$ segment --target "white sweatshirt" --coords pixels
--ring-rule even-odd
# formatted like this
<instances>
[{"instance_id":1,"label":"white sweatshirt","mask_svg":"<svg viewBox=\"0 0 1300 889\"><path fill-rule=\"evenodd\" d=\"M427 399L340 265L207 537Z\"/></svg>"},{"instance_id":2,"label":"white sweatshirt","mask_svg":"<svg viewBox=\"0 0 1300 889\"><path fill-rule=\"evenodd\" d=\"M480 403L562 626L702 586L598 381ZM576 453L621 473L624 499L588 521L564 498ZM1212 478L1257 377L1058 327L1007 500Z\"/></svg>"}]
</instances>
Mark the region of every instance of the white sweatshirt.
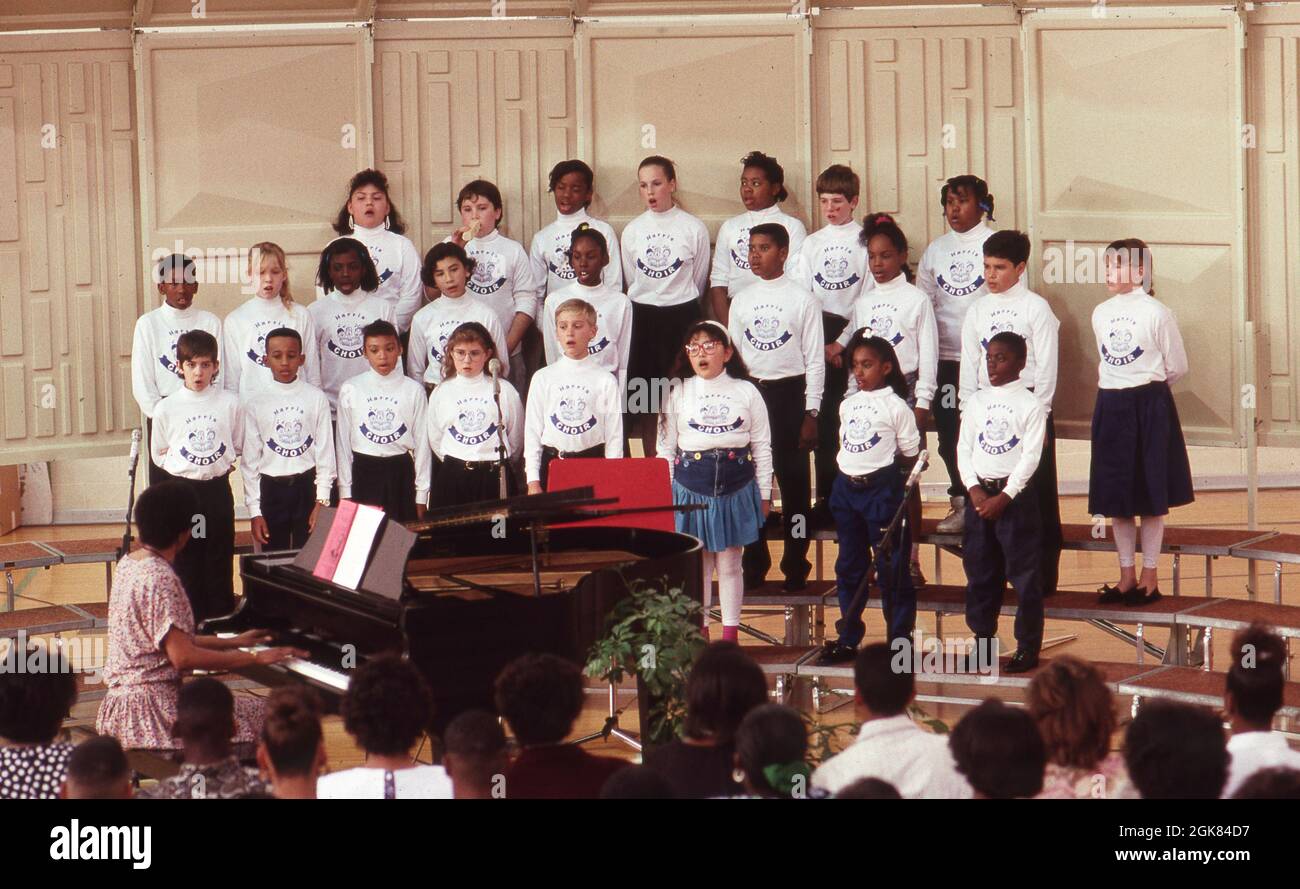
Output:
<instances>
[{"instance_id":1,"label":"white sweatshirt","mask_svg":"<svg viewBox=\"0 0 1300 889\"><path fill-rule=\"evenodd\" d=\"M550 294L576 283L576 276L569 263L568 255L574 230L584 222L603 235L606 243L610 260L602 272L602 282L615 290L623 291L623 276L618 237L609 223L590 216L585 208L571 214L558 214L555 221L538 231L533 237L529 253L535 280L544 282L542 294Z\"/></svg>"},{"instance_id":2,"label":"white sweatshirt","mask_svg":"<svg viewBox=\"0 0 1300 889\"><path fill-rule=\"evenodd\" d=\"M172 475L200 481L222 477L233 468L237 455L241 452L244 436L244 414L235 395L213 384L199 392L183 387L160 401L156 408L150 448L153 463Z\"/></svg>"},{"instance_id":3,"label":"white sweatshirt","mask_svg":"<svg viewBox=\"0 0 1300 889\"><path fill-rule=\"evenodd\" d=\"M915 391L918 408L928 409L936 392L938 354L936 325L930 300L917 288L908 282L904 273L884 284L878 284L855 303L851 320L837 341L842 346L846 346L854 332L863 329L890 342L896 353L903 374L918 373ZM856 379L849 373L849 391L857 391ZM849 366L851 356L843 355L845 366Z\"/></svg>"},{"instance_id":4,"label":"white sweatshirt","mask_svg":"<svg viewBox=\"0 0 1300 889\"><path fill-rule=\"evenodd\" d=\"M861 223L851 220L840 225L827 225L809 235L800 248L797 278L806 284L820 301L822 310L847 319L851 316L853 304L859 295L869 292L874 286L874 279L868 269L868 250L859 240L863 227Z\"/></svg>"},{"instance_id":5,"label":"white sweatshirt","mask_svg":"<svg viewBox=\"0 0 1300 889\"><path fill-rule=\"evenodd\" d=\"M441 459L449 456L465 461L494 461L498 459L498 429L505 444L508 461L519 456L523 441L524 411L522 402L515 388L506 380L500 380L500 424L490 375L481 372L477 377L453 376L438 386L430 397L427 415L427 436L434 455Z\"/></svg>"},{"instance_id":6,"label":"white sweatshirt","mask_svg":"<svg viewBox=\"0 0 1300 889\"><path fill-rule=\"evenodd\" d=\"M508 332L516 314L521 312L532 318L536 317L544 281L535 275L527 253L522 245L502 235L499 230L494 229L491 233L473 239L466 246L466 252L476 263L467 285L466 296L477 299L493 310L503 331ZM517 355L523 343L512 353Z\"/></svg>"},{"instance_id":7,"label":"white sweatshirt","mask_svg":"<svg viewBox=\"0 0 1300 889\"><path fill-rule=\"evenodd\" d=\"M184 386L176 356L176 344L180 335L193 330L204 330L217 338L219 353L219 374L226 368L222 344L221 322L213 313L191 306L182 312L165 303L139 317L135 323L131 360L133 394L144 416L152 418L160 400Z\"/></svg>"},{"instance_id":8,"label":"white sweatshirt","mask_svg":"<svg viewBox=\"0 0 1300 889\"><path fill-rule=\"evenodd\" d=\"M383 457L412 453L415 469L415 495L417 504L427 502L431 477L431 451L427 442L426 413L428 402L421 384L405 376L396 368L383 377L372 368L343 384L338 403L336 456L340 497L352 497L352 466L354 453Z\"/></svg>"},{"instance_id":9,"label":"white sweatshirt","mask_svg":"<svg viewBox=\"0 0 1300 889\"><path fill-rule=\"evenodd\" d=\"M789 247L785 269L787 274L797 277L798 259L806 234L806 228L800 220L783 212L778 203L764 210L744 212L723 222L719 229L710 275L709 287L725 287L730 297L759 280L749 267L749 235L752 228L760 224L775 223L784 226L789 237Z\"/></svg>"},{"instance_id":10,"label":"white sweatshirt","mask_svg":"<svg viewBox=\"0 0 1300 889\"><path fill-rule=\"evenodd\" d=\"M1116 295L1097 306L1092 315L1092 325L1099 353L1099 388L1106 389L1132 388L1156 381L1165 381L1171 386L1188 372L1188 361L1182 338L1172 311L1166 306L1139 288Z\"/></svg>"},{"instance_id":11,"label":"white sweatshirt","mask_svg":"<svg viewBox=\"0 0 1300 889\"><path fill-rule=\"evenodd\" d=\"M307 308L316 330L316 349L318 356L321 387L329 402L332 411L336 409L338 392L343 382L369 369L364 350L363 328L377 319L395 323L393 303L373 293L359 290L347 296L337 290L333 290L320 297Z\"/></svg>"},{"instance_id":12,"label":"white sweatshirt","mask_svg":"<svg viewBox=\"0 0 1300 889\"><path fill-rule=\"evenodd\" d=\"M382 227L368 228L356 225L352 234L343 237L355 238L366 246L377 271L380 285L374 294L392 304L394 322L400 333L408 329L412 317L423 301L424 290L420 277L422 262L419 252L410 238ZM325 294L323 290L317 286L318 299Z\"/></svg>"},{"instance_id":13,"label":"white sweatshirt","mask_svg":"<svg viewBox=\"0 0 1300 889\"><path fill-rule=\"evenodd\" d=\"M766 381L806 374L805 410L819 409L825 378L824 336L820 305L807 289L784 274L771 281L760 280L734 295L729 314L729 333L752 377Z\"/></svg>"},{"instance_id":14,"label":"white sweatshirt","mask_svg":"<svg viewBox=\"0 0 1300 889\"><path fill-rule=\"evenodd\" d=\"M959 361L962 357L962 330L967 311L976 299L988 292L983 275L984 262L983 243L994 232L982 221L965 233L950 231L936 239L926 248L917 269L917 286L932 299L938 330L940 360Z\"/></svg>"},{"instance_id":15,"label":"white sweatshirt","mask_svg":"<svg viewBox=\"0 0 1300 889\"><path fill-rule=\"evenodd\" d=\"M597 333L588 346L588 353L603 367L615 375L622 393L626 390L627 365L630 353L632 328L632 311L630 299L620 291L604 283L592 288L577 282L552 293L546 299L539 319L547 364L555 363L563 352L558 341L555 316L558 306L571 299L581 299L592 305L597 311Z\"/></svg>"},{"instance_id":16,"label":"white sweatshirt","mask_svg":"<svg viewBox=\"0 0 1300 889\"><path fill-rule=\"evenodd\" d=\"M621 241L621 256L628 297L634 302L660 307L680 305L699 298L704 291L709 274L710 258L708 230L703 221L675 206L662 212L646 211L628 223L623 231Z\"/></svg>"},{"instance_id":17,"label":"white sweatshirt","mask_svg":"<svg viewBox=\"0 0 1300 889\"><path fill-rule=\"evenodd\" d=\"M288 384L273 381L270 387L254 396L245 406L245 430L240 468L244 483L245 501L251 517L260 516L260 482L262 476L281 477L296 475L315 469L316 500L328 501L337 470L329 401L324 392L298 378Z\"/></svg>"},{"instance_id":18,"label":"white sweatshirt","mask_svg":"<svg viewBox=\"0 0 1300 889\"><path fill-rule=\"evenodd\" d=\"M957 454L960 477L967 490L977 485L980 478L991 480L1007 479L1005 491L1010 498L1015 498L1029 482L1038 466L1046 433L1046 414L1040 402L1020 378L1002 386L982 388L963 406Z\"/></svg>"},{"instance_id":19,"label":"white sweatshirt","mask_svg":"<svg viewBox=\"0 0 1300 889\"><path fill-rule=\"evenodd\" d=\"M1025 338L1027 345L1027 361L1021 377L1050 414L1057 381L1059 322L1044 298L1026 288L1023 278L1008 290L999 294L988 293L976 300L967 313L964 325L959 400L962 404L977 389L990 386L985 359L989 339L999 332L1014 332Z\"/></svg>"},{"instance_id":20,"label":"white sweatshirt","mask_svg":"<svg viewBox=\"0 0 1300 889\"><path fill-rule=\"evenodd\" d=\"M226 317L223 327L226 363L221 370L225 388L238 394L242 403L269 386L274 378L265 363L266 335L277 328L286 327L298 331L304 344L305 362L300 373L308 383L320 387L320 365L318 351L307 346L317 341L316 327L307 308L296 301L287 309L279 296L270 299L254 296L235 309Z\"/></svg>"},{"instance_id":21,"label":"white sweatshirt","mask_svg":"<svg viewBox=\"0 0 1300 889\"><path fill-rule=\"evenodd\" d=\"M762 499L770 499L773 473L770 426L766 406L757 388L750 382L732 377L725 372L709 380L694 375L672 388L667 404L665 423L660 424L656 455L667 460L671 479L676 453L711 449L749 447L753 458L757 485Z\"/></svg>"},{"instance_id":22,"label":"white sweatshirt","mask_svg":"<svg viewBox=\"0 0 1300 889\"><path fill-rule=\"evenodd\" d=\"M561 354L556 362L537 371L530 385L526 409L524 454L528 482L539 482L543 446L549 446L566 453L582 451L604 443L606 458L623 457L622 438L622 406L615 378L589 357L577 361Z\"/></svg>"},{"instance_id":23,"label":"white sweatshirt","mask_svg":"<svg viewBox=\"0 0 1300 889\"><path fill-rule=\"evenodd\" d=\"M435 385L441 382L446 343L456 328L465 323L478 322L486 328L493 341L495 352L502 365L501 374L503 378L509 369L510 360L506 346L506 335L495 312L482 302L468 295L456 297L442 295L420 309L413 318L406 362L407 374L414 380Z\"/></svg>"},{"instance_id":24,"label":"white sweatshirt","mask_svg":"<svg viewBox=\"0 0 1300 889\"><path fill-rule=\"evenodd\" d=\"M920 437L913 412L893 390L887 386L876 390L860 391L846 397L839 406L840 436L837 464L841 472L849 476L863 476L893 463L898 452L908 458L919 453Z\"/></svg>"}]
</instances>

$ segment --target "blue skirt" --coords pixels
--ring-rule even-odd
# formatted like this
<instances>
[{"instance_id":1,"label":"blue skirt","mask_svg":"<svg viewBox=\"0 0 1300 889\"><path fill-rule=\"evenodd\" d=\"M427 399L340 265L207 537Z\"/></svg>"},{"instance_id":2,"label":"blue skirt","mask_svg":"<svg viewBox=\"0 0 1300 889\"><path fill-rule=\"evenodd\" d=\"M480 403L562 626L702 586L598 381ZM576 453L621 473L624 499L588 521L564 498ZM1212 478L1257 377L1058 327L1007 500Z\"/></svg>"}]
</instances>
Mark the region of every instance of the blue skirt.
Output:
<instances>
[{"instance_id":1,"label":"blue skirt","mask_svg":"<svg viewBox=\"0 0 1300 889\"><path fill-rule=\"evenodd\" d=\"M756 481L751 480L748 484L733 493L716 496L700 494L686 488L674 481L672 487L674 504L702 504L705 509L676 513L676 531L699 538L708 552L720 552L732 547L742 547L758 540L763 523L762 514L762 502Z\"/></svg>"},{"instance_id":2,"label":"blue skirt","mask_svg":"<svg viewBox=\"0 0 1300 889\"><path fill-rule=\"evenodd\" d=\"M1099 390L1092 422L1092 441L1088 509L1090 514L1110 517L1163 516L1173 507L1189 504L1194 500L1190 468L1185 442L1175 404L1168 386L1162 381L1132 388Z\"/></svg>"}]
</instances>

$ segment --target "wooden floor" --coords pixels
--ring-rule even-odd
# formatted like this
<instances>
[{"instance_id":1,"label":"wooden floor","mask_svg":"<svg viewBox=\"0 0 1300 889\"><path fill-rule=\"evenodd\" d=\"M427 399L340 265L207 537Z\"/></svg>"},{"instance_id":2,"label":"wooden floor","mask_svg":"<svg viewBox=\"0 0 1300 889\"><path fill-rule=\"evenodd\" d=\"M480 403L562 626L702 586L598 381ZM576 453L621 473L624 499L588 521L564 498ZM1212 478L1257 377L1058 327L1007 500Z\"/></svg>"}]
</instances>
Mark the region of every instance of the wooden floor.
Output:
<instances>
[{"instance_id":1,"label":"wooden floor","mask_svg":"<svg viewBox=\"0 0 1300 889\"><path fill-rule=\"evenodd\" d=\"M14 572L21 596L19 607L101 600L104 596L105 571L103 565L71 565L50 569ZM1045 638L1077 637L1051 649L1050 654L1067 653L1090 660L1128 661L1135 658L1133 646L1079 622L1048 621ZM1244 493L1216 492L1201 495L1195 504L1174 511L1170 525L1246 528L1246 507ZM1114 554L1065 552L1061 560L1061 588L1091 591L1119 576ZM1263 491L1260 500L1260 527L1300 533L1300 491ZM3 538L4 543L120 535L121 526L25 527ZM339 769L359 764L363 758L335 716L325 723L330 768ZM1223 558L1214 563L1214 595L1246 598L1247 562ZM604 690L593 688L574 732L576 736L597 730L604 722L606 703ZM1203 557L1185 557L1182 566L1182 595L1202 596L1205 570ZM1063 522L1088 522L1085 497L1062 499ZM782 634L783 616L774 612L766 616L746 614L745 622L774 635ZM1300 567L1284 572L1283 602L1300 605ZM949 704L922 704L928 714L951 725L966 708ZM949 584L962 582L960 559L944 553L941 564L942 579ZM878 609L868 609L866 642L884 639L884 626ZM1258 585L1260 600L1272 600L1272 563L1260 563ZM619 743L595 742L589 749L597 753L631 757L633 753ZM637 726L635 702L627 691L618 700L629 708L620 723L633 731ZM821 565L824 577L832 578L836 546L825 545ZM822 721L837 724L852 720L850 706L826 714ZM934 580L934 548L922 547L922 563L927 576ZM1161 589L1170 594L1170 555L1161 559ZM944 629L952 635L966 632L960 617L949 616ZM930 634L934 631L934 616L924 613L918 616L918 627ZM926 516L943 516L946 503L927 503ZM1217 635L1217 663L1229 644L1227 634ZM1004 619L1000 630L1004 642L1011 643L1010 619ZM1163 647L1165 631L1153 630L1149 640ZM1016 693L1007 691L999 695L1014 698ZM834 612L827 616L827 624L833 623Z\"/></svg>"}]
</instances>

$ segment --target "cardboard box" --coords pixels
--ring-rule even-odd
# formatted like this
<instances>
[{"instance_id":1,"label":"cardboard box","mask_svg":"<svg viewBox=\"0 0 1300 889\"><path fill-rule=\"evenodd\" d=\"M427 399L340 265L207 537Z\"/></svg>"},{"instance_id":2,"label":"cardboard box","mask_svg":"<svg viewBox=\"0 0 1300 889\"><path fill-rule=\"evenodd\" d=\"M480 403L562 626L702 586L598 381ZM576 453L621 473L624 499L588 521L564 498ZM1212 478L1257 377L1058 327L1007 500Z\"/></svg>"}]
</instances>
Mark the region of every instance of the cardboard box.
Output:
<instances>
[{"instance_id":1,"label":"cardboard box","mask_svg":"<svg viewBox=\"0 0 1300 889\"><path fill-rule=\"evenodd\" d=\"M21 525L21 489L19 465L0 466L0 536L6 535Z\"/></svg>"}]
</instances>

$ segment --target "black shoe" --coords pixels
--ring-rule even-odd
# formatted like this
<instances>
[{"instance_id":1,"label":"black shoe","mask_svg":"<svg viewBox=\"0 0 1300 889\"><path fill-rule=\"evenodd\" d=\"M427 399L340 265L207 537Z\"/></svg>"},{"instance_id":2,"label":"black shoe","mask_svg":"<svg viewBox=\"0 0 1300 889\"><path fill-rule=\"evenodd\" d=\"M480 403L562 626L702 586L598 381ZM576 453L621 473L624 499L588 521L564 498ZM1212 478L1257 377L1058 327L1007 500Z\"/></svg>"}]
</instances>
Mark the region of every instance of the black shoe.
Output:
<instances>
[{"instance_id":1,"label":"black shoe","mask_svg":"<svg viewBox=\"0 0 1300 889\"><path fill-rule=\"evenodd\" d=\"M1039 652L1025 649L1018 649L1002 669L1002 673L1015 674L1027 672L1038 666L1039 662Z\"/></svg>"},{"instance_id":2,"label":"black shoe","mask_svg":"<svg viewBox=\"0 0 1300 889\"><path fill-rule=\"evenodd\" d=\"M806 576L803 578L786 578L783 584L783 590L790 593L802 591L807 588L808 585Z\"/></svg>"},{"instance_id":3,"label":"black shoe","mask_svg":"<svg viewBox=\"0 0 1300 889\"><path fill-rule=\"evenodd\" d=\"M927 581L923 573L922 568L919 562L911 562L909 566L910 579L914 590L919 590L923 588L927 585Z\"/></svg>"},{"instance_id":4,"label":"black shoe","mask_svg":"<svg viewBox=\"0 0 1300 889\"><path fill-rule=\"evenodd\" d=\"M1117 585L1104 584L1099 591L1100 594L1098 600L1099 604L1113 604L1123 602L1131 591L1121 591Z\"/></svg>"},{"instance_id":5,"label":"black shoe","mask_svg":"<svg viewBox=\"0 0 1300 889\"><path fill-rule=\"evenodd\" d=\"M1149 604L1161 598L1162 595L1158 589L1148 591L1136 585L1133 589L1123 594L1123 604L1127 607L1135 607Z\"/></svg>"},{"instance_id":6,"label":"black shoe","mask_svg":"<svg viewBox=\"0 0 1300 889\"><path fill-rule=\"evenodd\" d=\"M824 500L816 505L809 514L809 523L810 530L817 531L834 530L835 526L834 518L830 510L828 502Z\"/></svg>"},{"instance_id":7,"label":"black shoe","mask_svg":"<svg viewBox=\"0 0 1300 889\"><path fill-rule=\"evenodd\" d=\"M819 656L814 663L819 666L829 666L852 662L856 657L857 651L855 647L840 643L839 640L825 643Z\"/></svg>"},{"instance_id":8,"label":"black shoe","mask_svg":"<svg viewBox=\"0 0 1300 889\"><path fill-rule=\"evenodd\" d=\"M750 592L758 589L764 586L766 582L765 578L761 577L757 578L746 576L743 581L743 588L745 592Z\"/></svg>"}]
</instances>

